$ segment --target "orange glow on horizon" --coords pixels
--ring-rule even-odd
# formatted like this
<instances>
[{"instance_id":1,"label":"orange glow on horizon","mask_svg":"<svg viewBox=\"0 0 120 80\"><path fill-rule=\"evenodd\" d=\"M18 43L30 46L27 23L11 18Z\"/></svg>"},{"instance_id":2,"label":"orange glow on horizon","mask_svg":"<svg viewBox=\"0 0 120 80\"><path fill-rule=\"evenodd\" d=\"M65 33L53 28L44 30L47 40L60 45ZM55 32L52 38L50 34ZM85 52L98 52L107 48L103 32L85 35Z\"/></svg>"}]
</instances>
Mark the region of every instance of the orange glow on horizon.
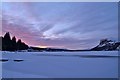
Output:
<instances>
[{"instance_id":1,"label":"orange glow on horizon","mask_svg":"<svg viewBox=\"0 0 120 80\"><path fill-rule=\"evenodd\" d=\"M37 46L35 47L43 48L47 48L47 46Z\"/></svg>"}]
</instances>

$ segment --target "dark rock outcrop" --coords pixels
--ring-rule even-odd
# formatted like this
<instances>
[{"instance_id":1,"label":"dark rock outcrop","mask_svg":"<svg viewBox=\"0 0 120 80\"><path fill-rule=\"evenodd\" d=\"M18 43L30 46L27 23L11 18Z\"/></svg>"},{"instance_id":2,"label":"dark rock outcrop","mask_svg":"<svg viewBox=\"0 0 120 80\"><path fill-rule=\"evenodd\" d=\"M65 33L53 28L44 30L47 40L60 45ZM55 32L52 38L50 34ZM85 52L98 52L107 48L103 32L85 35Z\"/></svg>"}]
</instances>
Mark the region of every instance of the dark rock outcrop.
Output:
<instances>
[{"instance_id":1,"label":"dark rock outcrop","mask_svg":"<svg viewBox=\"0 0 120 80\"><path fill-rule=\"evenodd\" d=\"M5 37L0 37L0 41L3 43L1 43L2 45L2 49L0 50L5 51L10 51L23 50L28 49L28 45L21 41L20 38L16 43L16 37L15 36L11 39L9 32L8 32L3 36Z\"/></svg>"}]
</instances>

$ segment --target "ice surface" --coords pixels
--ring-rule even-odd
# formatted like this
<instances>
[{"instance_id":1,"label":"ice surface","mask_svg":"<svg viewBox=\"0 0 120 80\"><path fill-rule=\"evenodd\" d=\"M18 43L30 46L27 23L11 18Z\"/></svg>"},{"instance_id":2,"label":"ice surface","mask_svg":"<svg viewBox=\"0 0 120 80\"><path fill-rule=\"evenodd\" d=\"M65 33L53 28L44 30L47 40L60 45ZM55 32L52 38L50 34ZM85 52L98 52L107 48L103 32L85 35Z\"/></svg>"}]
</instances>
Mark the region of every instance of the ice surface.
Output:
<instances>
[{"instance_id":1,"label":"ice surface","mask_svg":"<svg viewBox=\"0 0 120 80\"><path fill-rule=\"evenodd\" d=\"M118 76L118 52L116 51L87 51L85 52L1 52L3 60L4 59L8 59L8 61L6 62L1 62L3 71L2 74L3 78L117 78ZM20 62L15 62L16 59L25 60Z\"/></svg>"}]
</instances>

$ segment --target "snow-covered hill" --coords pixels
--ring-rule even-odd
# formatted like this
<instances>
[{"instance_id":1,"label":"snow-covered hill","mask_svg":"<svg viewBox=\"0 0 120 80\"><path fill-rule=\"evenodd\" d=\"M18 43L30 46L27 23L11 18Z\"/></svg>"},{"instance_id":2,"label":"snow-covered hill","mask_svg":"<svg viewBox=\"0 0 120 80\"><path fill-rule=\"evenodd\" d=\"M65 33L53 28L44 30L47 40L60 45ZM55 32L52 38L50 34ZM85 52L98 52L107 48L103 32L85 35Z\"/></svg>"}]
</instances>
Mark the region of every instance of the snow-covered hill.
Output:
<instances>
[{"instance_id":1,"label":"snow-covered hill","mask_svg":"<svg viewBox=\"0 0 120 80\"><path fill-rule=\"evenodd\" d=\"M111 40L105 39L104 39L100 40L99 46L98 44L96 47L95 47L90 50L97 51L105 51L118 50L120 49L120 42L116 42Z\"/></svg>"}]
</instances>

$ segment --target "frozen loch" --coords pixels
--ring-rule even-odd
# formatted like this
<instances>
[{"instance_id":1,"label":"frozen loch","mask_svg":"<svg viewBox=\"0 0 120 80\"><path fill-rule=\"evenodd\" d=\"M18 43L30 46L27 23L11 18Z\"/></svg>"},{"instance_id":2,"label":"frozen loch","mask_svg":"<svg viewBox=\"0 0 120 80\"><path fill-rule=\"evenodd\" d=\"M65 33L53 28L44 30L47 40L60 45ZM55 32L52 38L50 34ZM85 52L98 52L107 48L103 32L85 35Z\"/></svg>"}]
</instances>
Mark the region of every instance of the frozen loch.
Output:
<instances>
[{"instance_id":1,"label":"frozen loch","mask_svg":"<svg viewBox=\"0 0 120 80\"><path fill-rule=\"evenodd\" d=\"M84 52L1 52L3 61L1 59L2 67L2 77L5 78L117 78L118 76L118 51L88 51Z\"/></svg>"}]
</instances>

